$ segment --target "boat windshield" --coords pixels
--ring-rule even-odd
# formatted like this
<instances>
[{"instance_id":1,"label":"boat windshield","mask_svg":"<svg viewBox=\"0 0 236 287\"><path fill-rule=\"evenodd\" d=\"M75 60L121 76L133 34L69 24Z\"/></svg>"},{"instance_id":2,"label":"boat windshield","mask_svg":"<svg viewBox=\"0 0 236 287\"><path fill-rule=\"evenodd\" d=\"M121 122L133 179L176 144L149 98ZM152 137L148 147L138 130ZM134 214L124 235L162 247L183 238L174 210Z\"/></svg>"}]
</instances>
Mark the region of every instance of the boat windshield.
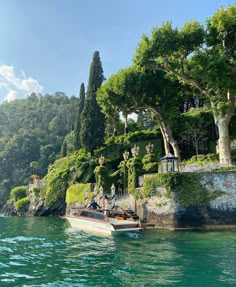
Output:
<instances>
[{"instance_id":1,"label":"boat windshield","mask_svg":"<svg viewBox=\"0 0 236 287\"><path fill-rule=\"evenodd\" d=\"M104 220L102 221L106 220L106 218L104 214L102 213L98 213L90 211L85 211L85 210L81 212L80 216L91 218L100 220Z\"/></svg>"}]
</instances>

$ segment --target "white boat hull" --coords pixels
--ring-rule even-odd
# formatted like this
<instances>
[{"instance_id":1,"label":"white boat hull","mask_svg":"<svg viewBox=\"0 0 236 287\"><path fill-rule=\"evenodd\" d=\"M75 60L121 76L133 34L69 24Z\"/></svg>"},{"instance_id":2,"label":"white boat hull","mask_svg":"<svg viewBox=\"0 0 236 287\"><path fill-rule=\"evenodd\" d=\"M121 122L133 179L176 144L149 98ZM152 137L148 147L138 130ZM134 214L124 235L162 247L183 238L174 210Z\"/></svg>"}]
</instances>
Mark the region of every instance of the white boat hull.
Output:
<instances>
[{"instance_id":1,"label":"white boat hull","mask_svg":"<svg viewBox=\"0 0 236 287\"><path fill-rule=\"evenodd\" d=\"M107 222L96 220L89 220L86 218L79 217L73 216L66 216L65 218L68 220L72 228L73 228L85 231L103 234L110 235L117 233L127 232L138 231L142 229L141 227L136 227L137 223L131 221L129 222L124 220L120 220L116 223L113 219L112 225L111 223L107 221ZM112 226L114 225L117 227L116 229Z\"/></svg>"},{"instance_id":2,"label":"white boat hull","mask_svg":"<svg viewBox=\"0 0 236 287\"><path fill-rule=\"evenodd\" d=\"M69 222L72 228L73 228L86 231L98 233L110 234L111 236L111 226L109 222L106 223L102 222L98 222L90 221L86 219L82 219L77 217L70 216L66 216L66 218Z\"/></svg>"}]
</instances>

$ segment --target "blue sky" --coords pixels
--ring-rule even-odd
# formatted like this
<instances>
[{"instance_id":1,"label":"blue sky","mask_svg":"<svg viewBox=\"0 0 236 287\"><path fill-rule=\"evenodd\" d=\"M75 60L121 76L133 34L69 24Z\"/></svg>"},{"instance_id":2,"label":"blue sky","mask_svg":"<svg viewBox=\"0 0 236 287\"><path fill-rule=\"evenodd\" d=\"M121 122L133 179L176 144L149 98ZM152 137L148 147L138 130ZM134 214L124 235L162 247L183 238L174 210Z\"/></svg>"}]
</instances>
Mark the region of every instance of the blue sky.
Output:
<instances>
[{"instance_id":1,"label":"blue sky","mask_svg":"<svg viewBox=\"0 0 236 287\"><path fill-rule=\"evenodd\" d=\"M7 99L23 98L33 91L44 94L58 91L63 92L68 96L79 95L80 86L83 81L86 88L93 51L99 51L106 79L120 69L130 65L138 43L141 39L142 34L149 34L154 26L160 26L163 22L171 20L173 24L180 27L187 21L196 19L203 23L207 17L211 16L221 6L226 7L231 4L236 4L236 0L113 0L8 0L0 0L0 100Z\"/></svg>"}]
</instances>

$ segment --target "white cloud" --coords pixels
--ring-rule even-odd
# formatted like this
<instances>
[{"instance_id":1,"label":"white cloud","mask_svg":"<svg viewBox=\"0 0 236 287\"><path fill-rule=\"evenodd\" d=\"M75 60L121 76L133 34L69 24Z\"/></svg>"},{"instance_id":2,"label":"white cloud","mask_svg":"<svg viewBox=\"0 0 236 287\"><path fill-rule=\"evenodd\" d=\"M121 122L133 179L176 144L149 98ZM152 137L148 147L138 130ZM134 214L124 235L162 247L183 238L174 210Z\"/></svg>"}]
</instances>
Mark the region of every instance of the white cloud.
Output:
<instances>
[{"instance_id":1,"label":"white cloud","mask_svg":"<svg viewBox=\"0 0 236 287\"><path fill-rule=\"evenodd\" d=\"M16 99L17 99L18 93L16 91L12 90L10 90L7 95L6 95L4 100L8 102L10 102Z\"/></svg>"},{"instance_id":2,"label":"white cloud","mask_svg":"<svg viewBox=\"0 0 236 287\"><path fill-rule=\"evenodd\" d=\"M38 81L30 77L28 79L22 80L21 85L23 90L27 91L29 93L34 92L38 93L42 93L43 89L43 88L38 82Z\"/></svg>"},{"instance_id":3,"label":"white cloud","mask_svg":"<svg viewBox=\"0 0 236 287\"><path fill-rule=\"evenodd\" d=\"M1 66L0 67L0 88L4 88L6 90L6 94L4 100L13 100L17 98L23 98L32 93L33 92L37 93L41 93L43 92L43 88L39 83L39 82L31 77L27 78L23 70L18 77L16 74L13 66L3 65Z\"/></svg>"}]
</instances>

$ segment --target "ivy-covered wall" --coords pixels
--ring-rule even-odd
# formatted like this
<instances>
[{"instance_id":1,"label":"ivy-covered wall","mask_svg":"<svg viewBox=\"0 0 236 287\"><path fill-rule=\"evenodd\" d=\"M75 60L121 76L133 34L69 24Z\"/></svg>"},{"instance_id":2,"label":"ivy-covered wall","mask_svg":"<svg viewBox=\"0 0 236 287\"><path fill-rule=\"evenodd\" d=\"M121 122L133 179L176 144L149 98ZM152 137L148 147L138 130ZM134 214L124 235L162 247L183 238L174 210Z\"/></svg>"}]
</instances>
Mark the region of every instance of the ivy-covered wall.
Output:
<instances>
[{"instance_id":1,"label":"ivy-covered wall","mask_svg":"<svg viewBox=\"0 0 236 287\"><path fill-rule=\"evenodd\" d=\"M161 173L144 176L144 184L142 188L136 189L135 195L136 201L137 211L142 218L149 222L154 222L156 226L170 228L187 227L191 227L203 225L209 225L236 224L236 172L216 172L182 173Z\"/></svg>"},{"instance_id":2,"label":"ivy-covered wall","mask_svg":"<svg viewBox=\"0 0 236 287\"><path fill-rule=\"evenodd\" d=\"M202 183L203 177L203 173L157 173L159 174L149 176L145 176L144 185L142 191L144 197L148 197L152 194L159 193L157 187L165 187L167 192L166 191L166 196L175 199L175 201L183 207L205 207L209 205L210 201L218 197L224 193L218 187L212 187L209 192L206 183Z\"/></svg>"},{"instance_id":3,"label":"ivy-covered wall","mask_svg":"<svg viewBox=\"0 0 236 287\"><path fill-rule=\"evenodd\" d=\"M92 198L91 184L83 184L79 183L81 184L76 184L72 185L67 189L66 194L66 204L69 205L73 204L74 203L80 203L84 204L86 200L88 201L86 202L90 202ZM85 197L85 193L87 193L87 199Z\"/></svg>"},{"instance_id":4,"label":"ivy-covered wall","mask_svg":"<svg viewBox=\"0 0 236 287\"><path fill-rule=\"evenodd\" d=\"M155 135L154 135L150 133L150 136L146 135L146 134L142 136L138 132L136 137L136 133L132 133L131 135L120 139L120 142L115 142L95 152L95 156L99 157L101 154L106 158L107 158L111 161L120 161L122 157L123 152L127 150L128 151L130 151L132 147L136 144L139 148L139 157L142 158L146 153L146 147L150 142L155 145L154 146L154 150L155 154L158 159L165 154L163 154L163 153L161 136L159 134Z\"/></svg>"},{"instance_id":5,"label":"ivy-covered wall","mask_svg":"<svg viewBox=\"0 0 236 287\"><path fill-rule=\"evenodd\" d=\"M90 183L85 184L81 183L79 184L74 184L69 187L66 192L66 214L74 214L78 213L78 209L83 208L92 201L92 187Z\"/></svg>"}]
</instances>

